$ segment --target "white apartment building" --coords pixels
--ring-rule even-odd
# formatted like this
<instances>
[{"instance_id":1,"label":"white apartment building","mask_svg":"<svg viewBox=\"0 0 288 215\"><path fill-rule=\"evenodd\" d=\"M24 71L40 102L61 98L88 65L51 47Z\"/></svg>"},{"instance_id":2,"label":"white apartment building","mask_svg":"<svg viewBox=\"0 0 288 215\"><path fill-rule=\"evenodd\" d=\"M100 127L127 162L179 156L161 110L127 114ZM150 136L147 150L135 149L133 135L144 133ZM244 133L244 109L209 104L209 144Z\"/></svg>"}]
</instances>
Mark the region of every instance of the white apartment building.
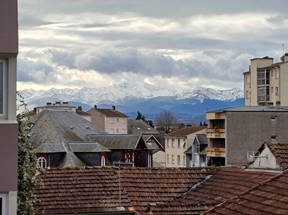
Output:
<instances>
[{"instance_id":1,"label":"white apartment building","mask_svg":"<svg viewBox=\"0 0 288 215\"><path fill-rule=\"evenodd\" d=\"M245 105L248 106L269 105L278 106L288 106L288 90L287 92L288 84L288 52L281 57L281 62L273 63L273 58L268 57L251 59L251 64L249 68L249 71L244 73L244 85Z\"/></svg>"},{"instance_id":2,"label":"white apartment building","mask_svg":"<svg viewBox=\"0 0 288 215\"><path fill-rule=\"evenodd\" d=\"M166 167L186 167L186 153L187 149L191 146L196 134L201 132L204 133L203 127L189 127L175 131L171 133L165 137L165 145L166 163Z\"/></svg>"}]
</instances>

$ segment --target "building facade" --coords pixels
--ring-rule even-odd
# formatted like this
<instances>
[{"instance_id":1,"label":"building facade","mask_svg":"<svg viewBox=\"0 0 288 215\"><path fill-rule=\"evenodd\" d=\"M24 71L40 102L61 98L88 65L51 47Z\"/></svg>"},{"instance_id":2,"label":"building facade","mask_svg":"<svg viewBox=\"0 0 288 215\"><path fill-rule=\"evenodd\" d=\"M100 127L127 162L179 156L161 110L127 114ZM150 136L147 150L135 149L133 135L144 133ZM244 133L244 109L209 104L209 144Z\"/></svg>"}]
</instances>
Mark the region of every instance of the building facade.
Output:
<instances>
[{"instance_id":1,"label":"building facade","mask_svg":"<svg viewBox=\"0 0 288 215\"><path fill-rule=\"evenodd\" d=\"M288 125L287 123L288 119L288 107L258 106L254 107L244 106L242 107L235 107L206 113L206 117L208 121L208 127L207 131L208 145L206 152L208 159L208 165L214 165L218 166L227 165L245 165L249 162L247 158L252 154L255 154L264 141L273 141L286 142L288 138L288 131L287 133Z\"/></svg>"},{"instance_id":2,"label":"building facade","mask_svg":"<svg viewBox=\"0 0 288 215\"><path fill-rule=\"evenodd\" d=\"M16 215L17 205L17 133L16 110L16 65L18 50L18 35L17 0L1 0L0 15L0 91L0 171L0 206L0 214L8 215Z\"/></svg>"},{"instance_id":3,"label":"building facade","mask_svg":"<svg viewBox=\"0 0 288 215\"><path fill-rule=\"evenodd\" d=\"M288 84L288 52L281 57L282 61L277 63L273 63L273 58L268 57L251 59L251 63L249 69L249 71L244 73L244 87L245 105L248 106L267 105L288 106L288 94L287 90Z\"/></svg>"},{"instance_id":4,"label":"building facade","mask_svg":"<svg viewBox=\"0 0 288 215\"><path fill-rule=\"evenodd\" d=\"M191 146L196 134L199 133L203 132L204 134L204 130L200 127L189 127L175 131L171 133L165 137L165 145L166 163L166 167L186 167L186 153L187 149Z\"/></svg>"},{"instance_id":5,"label":"building facade","mask_svg":"<svg viewBox=\"0 0 288 215\"><path fill-rule=\"evenodd\" d=\"M112 109L106 109L98 108L95 104L94 108L93 108L88 111L91 115L91 122L96 126L99 131L104 132L110 134L127 134L128 132L128 117L124 114L118 111L117 111L115 106L112 106Z\"/></svg>"}]
</instances>

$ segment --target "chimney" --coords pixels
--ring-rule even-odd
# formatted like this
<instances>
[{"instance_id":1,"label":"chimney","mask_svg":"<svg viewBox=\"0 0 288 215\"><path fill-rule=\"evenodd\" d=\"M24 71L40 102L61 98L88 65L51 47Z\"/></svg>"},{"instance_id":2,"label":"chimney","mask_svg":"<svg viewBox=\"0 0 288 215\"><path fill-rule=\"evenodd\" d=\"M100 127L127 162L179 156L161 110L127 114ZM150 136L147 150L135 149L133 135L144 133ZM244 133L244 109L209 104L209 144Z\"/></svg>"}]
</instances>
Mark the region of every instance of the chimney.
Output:
<instances>
[{"instance_id":1,"label":"chimney","mask_svg":"<svg viewBox=\"0 0 288 215\"><path fill-rule=\"evenodd\" d=\"M82 106L78 106L78 110L82 111Z\"/></svg>"},{"instance_id":2,"label":"chimney","mask_svg":"<svg viewBox=\"0 0 288 215\"><path fill-rule=\"evenodd\" d=\"M113 105L112 108L114 110L116 110L116 106Z\"/></svg>"},{"instance_id":3,"label":"chimney","mask_svg":"<svg viewBox=\"0 0 288 215\"><path fill-rule=\"evenodd\" d=\"M94 105L94 109L97 109L97 105Z\"/></svg>"},{"instance_id":4,"label":"chimney","mask_svg":"<svg viewBox=\"0 0 288 215\"><path fill-rule=\"evenodd\" d=\"M55 102L55 105L61 105L61 102L57 101L59 102Z\"/></svg>"},{"instance_id":5,"label":"chimney","mask_svg":"<svg viewBox=\"0 0 288 215\"><path fill-rule=\"evenodd\" d=\"M53 104L51 102L47 102L46 105L49 106Z\"/></svg>"},{"instance_id":6,"label":"chimney","mask_svg":"<svg viewBox=\"0 0 288 215\"><path fill-rule=\"evenodd\" d=\"M67 101L62 103L65 105L68 105L68 102Z\"/></svg>"},{"instance_id":7,"label":"chimney","mask_svg":"<svg viewBox=\"0 0 288 215\"><path fill-rule=\"evenodd\" d=\"M288 60L288 53L285 53L281 58L282 62L287 62Z\"/></svg>"}]
</instances>

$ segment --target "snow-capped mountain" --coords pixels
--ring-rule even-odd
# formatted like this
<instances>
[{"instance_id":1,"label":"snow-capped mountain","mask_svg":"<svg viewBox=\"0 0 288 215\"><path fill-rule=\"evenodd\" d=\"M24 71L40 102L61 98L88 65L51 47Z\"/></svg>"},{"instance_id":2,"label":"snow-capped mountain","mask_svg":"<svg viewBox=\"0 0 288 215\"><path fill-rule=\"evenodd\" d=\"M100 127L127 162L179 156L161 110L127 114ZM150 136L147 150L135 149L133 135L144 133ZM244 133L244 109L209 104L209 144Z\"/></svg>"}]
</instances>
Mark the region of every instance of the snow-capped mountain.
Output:
<instances>
[{"instance_id":1,"label":"snow-capped mountain","mask_svg":"<svg viewBox=\"0 0 288 215\"><path fill-rule=\"evenodd\" d=\"M79 89L51 89L47 91L41 90L24 90L20 92L28 106L29 109L38 106L44 105L48 102L63 101L68 101L74 105L81 105L85 110L96 104L103 107L108 107L112 105L116 105L118 109L125 113L132 118L133 118L137 111L141 111L146 116L151 119L155 118L156 115L165 110L171 111L181 119L181 121L190 121L204 119L204 113L208 110L223 108L230 106L241 105L243 102L243 94L242 90L236 88L228 90L217 90L209 88L182 89L172 88L168 89L163 87L146 84L135 85L126 83L123 83L115 86L102 88L86 88L86 87Z\"/></svg>"},{"instance_id":2,"label":"snow-capped mountain","mask_svg":"<svg viewBox=\"0 0 288 215\"><path fill-rule=\"evenodd\" d=\"M90 105L106 103L118 103L128 98L134 98L149 99L157 97L175 97L175 99L182 99L193 98L202 101L205 99L210 99L224 101L232 101L243 97L243 93L242 90L236 88L228 90L217 90L209 88L184 89L172 89L162 88L158 86L147 85L147 84L141 87L134 85L126 83L110 87L100 88L86 88L86 87L79 89L51 89L47 91L41 90L38 91L29 89L30 90L24 90L20 92L25 99L26 103L30 106L36 106L43 105L48 101L52 102L57 101L75 101L86 104Z\"/></svg>"}]
</instances>

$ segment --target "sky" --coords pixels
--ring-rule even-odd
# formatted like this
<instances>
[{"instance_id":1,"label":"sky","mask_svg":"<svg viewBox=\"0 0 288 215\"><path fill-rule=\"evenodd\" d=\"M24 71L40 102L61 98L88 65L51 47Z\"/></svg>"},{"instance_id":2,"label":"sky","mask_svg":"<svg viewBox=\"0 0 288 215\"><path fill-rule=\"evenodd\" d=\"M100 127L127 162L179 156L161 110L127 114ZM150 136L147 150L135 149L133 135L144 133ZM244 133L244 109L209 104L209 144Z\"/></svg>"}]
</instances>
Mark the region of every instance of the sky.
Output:
<instances>
[{"instance_id":1,"label":"sky","mask_svg":"<svg viewBox=\"0 0 288 215\"><path fill-rule=\"evenodd\" d=\"M269 56L274 57L277 62L284 51L288 48L288 29L287 0L200 0L68 0L20 0L19 5L19 42L20 48L18 58L18 90L28 89L45 90L52 88L79 88L86 87L95 88L108 87L123 83L137 84L143 82L148 85L172 88L188 88L207 87L217 89L243 88L243 72L248 70L250 58Z\"/></svg>"}]
</instances>

